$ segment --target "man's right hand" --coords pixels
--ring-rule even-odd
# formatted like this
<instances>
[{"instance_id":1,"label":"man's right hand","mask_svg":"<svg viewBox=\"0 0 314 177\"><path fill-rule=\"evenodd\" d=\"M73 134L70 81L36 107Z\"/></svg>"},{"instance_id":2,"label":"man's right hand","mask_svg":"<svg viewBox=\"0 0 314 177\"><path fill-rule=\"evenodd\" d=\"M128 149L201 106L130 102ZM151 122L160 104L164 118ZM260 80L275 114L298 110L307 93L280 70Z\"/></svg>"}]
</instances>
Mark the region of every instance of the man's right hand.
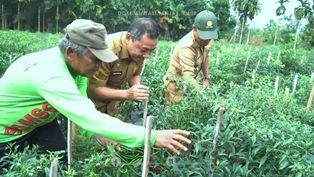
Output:
<instances>
[{"instance_id":1,"label":"man's right hand","mask_svg":"<svg viewBox=\"0 0 314 177\"><path fill-rule=\"evenodd\" d=\"M180 154L181 151L187 151L188 149L187 147L182 144L190 144L191 142L192 141L185 137L190 134L188 131L177 129L174 130L156 130L156 141L155 146L157 147L166 148L170 150L174 153L176 154Z\"/></svg>"},{"instance_id":2,"label":"man's right hand","mask_svg":"<svg viewBox=\"0 0 314 177\"><path fill-rule=\"evenodd\" d=\"M149 93L149 88L143 85L133 85L132 87L128 89L128 99L135 101L141 102L147 99L148 99Z\"/></svg>"}]
</instances>

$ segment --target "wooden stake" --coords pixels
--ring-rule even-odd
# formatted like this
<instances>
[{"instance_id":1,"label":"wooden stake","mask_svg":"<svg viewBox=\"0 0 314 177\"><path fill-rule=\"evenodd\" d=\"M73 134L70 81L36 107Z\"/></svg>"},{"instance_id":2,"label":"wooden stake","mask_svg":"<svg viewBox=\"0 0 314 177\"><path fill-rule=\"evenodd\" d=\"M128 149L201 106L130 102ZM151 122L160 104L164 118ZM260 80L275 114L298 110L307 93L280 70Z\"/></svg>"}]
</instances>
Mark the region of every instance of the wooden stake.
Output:
<instances>
[{"instance_id":1,"label":"wooden stake","mask_svg":"<svg viewBox=\"0 0 314 177\"><path fill-rule=\"evenodd\" d=\"M279 94L278 93L279 83L279 76L276 76L275 83L275 95Z\"/></svg>"},{"instance_id":2,"label":"wooden stake","mask_svg":"<svg viewBox=\"0 0 314 177\"><path fill-rule=\"evenodd\" d=\"M216 63L215 61L217 67L219 64L219 50L217 53L216 59Z\"/></svg>"},{"instance_id":3,"label":"wooden stake","mask_svg":"<svg viewBox=\"0 0 314 177\"><path fill-rule=\"evenodd\" d=\"M298 79L298 75L296 74L294 78L293 87L292 91L292 95L294 95L296 90L297 83Z\"/></svg>"},{"instance_id":4,"label":"wooden stake","mask_svg":"<svg viewBox=\"0 0 314 177\"><path fill-rule=\"evenodd\" d=\"M234 43L235 43L236 39L237 32L238 28L235 28L235 32L234 33L230 39L229 42Z\"/></svg>"},{"instance_id":5,"label":"wooden stake","mask_svg":"<svg viewBox=\"0 0 314 177\"><path fill-rule=\"evenodd\" d=\"M220 107L217 115L216 126L214 134L213 145L213 150L211 156L212 165L213 163L216 167L217 158L216 155L215 155L218 142L218 137L221 127L221 123L222 125L221 120L223 113L224 115L225 109L224 107Z\"/></svg>"},{"instance_id":6,"label":"wooden stake","mask_svg":"<svg viewBox=\"0 0 314 177\"><path fill-rule=\"evenodd\" d=\"M146 125L147 114L148 110L148 100L147 98L144 102L144 106L143 119L143 125Z\"/></svg>"},{"instance_id":7,"label":"wooden stake","mask_svg":"<svg viewBox=\"0 0 314 177\"><path fill-rule=\"evenodd\" d=\"M250 46L247 58L244 69L244 74L246 72L248 64L248 61L250 57L251 53L251 48Z\"/></svg>"},{"instance_id":8,"label":"wooden stake","mask_svg":"<svg viewBox=\"0 0 314 177\"><path fill-rule=\"evenodd\" d=\"M158 59L159 49L158 47L156 50L156 51L153 62L154 67L155 66Z\"/></svg>"},{"instance_id":9,"label":"wooden stake","mask_svg":"<svg viewBox=\"0 0 314 177\"><path fill-rule=\"evenodd\" d=\"M256 66L255 71L257 72L260 64L260 60L258 60L258 62Z\"/></svg>"},{"instance_id":10,"label":"wooden stake","mask_svg":"<svg viewBox=\"0 0 314 177\"><path fill-rule=\"evenodd\" d=\"M146 63L146 60L144 60L142 69L140 75L142 77L145 67Z\"/></svg>"},{"instance_id":11,"label":"wooden stake","mask_svg":"<svg viewBox=\"0 0 314 177\"><path fill-rule=\"evenodd\" d=\"M72 138L73 140L72 130L73 128L72 127L73 125L70 119L67 119L67 148L68 152L67 150L68 165L68 169L70 169L70 165L72 160Z\"/></svg>"},{"instance_id":12,"label":"wooden stake","mask_svg":"<svg viewBox=\"0 0 314 177\"><path fill-rule=\"evenodd\" d=\"M311 91L308 101L306 109L307 112L309 112L312 105L314 94L314 86L313 84Z\"/></svg>"},{"instance_id":13,"label":"wooden stake","mask_svg":"<svg viewBox=\"0 0 314 177\"><path fill-rule=\"evenodd\" d=\"M314 72L311 73L311 77L310 81L313 82L314 80Z\"/></svg>"},{"instance_id":14,"label":"wooden stake","mask_svg":"<svg viewBox=\"0 0 314 177\"><path fill-rule=\"evenodd\" d=\"M279 51L277 55L277 60L281 59L280 58L281 52Z\"/></svg>"},{"instance_id":15,"label":"wooden stake","mask_svg":"<svg viewBox=\"0 0 314 177\"><path fill-rule=\"evenodd\" d=\"M271 52L269 52L268 55L267 60L267 64L269 64L271 59Z\"/></svg>"},{"instance_id":16,"label":"wooden stake","mask_svg":"<svg viewBox=\"0 0 314 177\"><path fill-rule=\"evenodd\" d=\"M49 177L58 177L58 172L57 174L58 170L58 159L54 159L51 163Z\"/></svg>"},{"instance_id":17,"label":"wooden stake","mask_svg":"<svg viewBox=\"0 0 314 177\"><path fill-rule=\"evenodd\" d=\"M147 177L148 175L149 169L149 165L151 149L150 140L151 142L151 130L152 126L151 119L152 121L152 116L148 116L146 121L145 128L145 142L143 162L142 171L142 177Z\"/></svg>"},{"instance_id":18,"label":"wooden stake","mask_svg":"<svg viewBox=\"0 0 314 177\"><path fill-rule=\"evenodd\" d=\"M252 76L252 85L254 85L256 77L256 71L257 70L253 69Z\"/></svg>"}]
</instances>

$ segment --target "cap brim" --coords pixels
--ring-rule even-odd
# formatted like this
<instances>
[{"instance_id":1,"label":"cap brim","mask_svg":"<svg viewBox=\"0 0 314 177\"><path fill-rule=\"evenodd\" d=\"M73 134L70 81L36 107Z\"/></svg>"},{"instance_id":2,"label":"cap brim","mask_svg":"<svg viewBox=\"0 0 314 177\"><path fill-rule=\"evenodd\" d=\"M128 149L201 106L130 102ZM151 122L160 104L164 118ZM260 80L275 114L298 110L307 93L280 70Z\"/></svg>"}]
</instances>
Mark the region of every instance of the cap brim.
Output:
<instances>
[{"instance_id":1,"label":"cap brim","mask_svg":"<svg viewBox=\"0 0 314 177\"><path fill-rule=\"evenodd\" d=\"M107 62L112 62L118 59L118 57L109 49L96 50L96 49L89 48L89 49L96 57L102 61Z\"/></svg>"},{"instance_id":2,"label":"cap brim","mask_svg":"<svg viewBox=\"0 0 314 177\"><path fill-rule=\"evenodd\" d=\"M199 38L203 40L213 39L217 39L218 37L218 35L217 30L209 31L205 31L197 30L198 32Z\"/></svg>"}]
</instances>

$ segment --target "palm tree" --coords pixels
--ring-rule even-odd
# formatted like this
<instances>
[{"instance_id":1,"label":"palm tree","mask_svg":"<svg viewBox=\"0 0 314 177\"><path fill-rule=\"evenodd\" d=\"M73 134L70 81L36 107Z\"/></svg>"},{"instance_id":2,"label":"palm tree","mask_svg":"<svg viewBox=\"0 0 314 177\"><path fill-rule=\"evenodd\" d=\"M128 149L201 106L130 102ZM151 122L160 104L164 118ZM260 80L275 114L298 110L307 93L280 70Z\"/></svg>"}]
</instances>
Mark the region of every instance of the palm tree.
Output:
<instances>
[{"instance_id":1,"label":"palm tree","mask_svg":"<svg viewBox=\"0 0 314 177\"><path fill-rule=\"evenodd\" d=\"M240 42L241 44L242 39L243 29L246 24L248 17L251 21L260 11L260 5L258 0L232 0L232 3L234 11L236 12L239 17L239 22L241 25L241 29Z\"/></svg>"}]
</instances>

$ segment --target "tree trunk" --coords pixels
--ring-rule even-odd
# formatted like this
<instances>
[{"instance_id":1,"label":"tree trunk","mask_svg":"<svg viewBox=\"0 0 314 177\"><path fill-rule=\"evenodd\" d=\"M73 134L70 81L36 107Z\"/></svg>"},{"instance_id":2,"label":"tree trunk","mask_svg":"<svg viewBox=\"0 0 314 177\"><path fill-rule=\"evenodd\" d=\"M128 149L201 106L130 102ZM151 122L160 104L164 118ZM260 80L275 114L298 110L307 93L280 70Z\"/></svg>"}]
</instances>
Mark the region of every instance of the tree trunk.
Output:
<instances>
[{"instance_id":1,"label":"tree trunk","mask_svg":"<svg viewBox=\"0 0 314 177\"><path fill-rule=\"evenodd\" d=\"M2 29L5 29L5 15L4 8L4 4L1 4L1 15L2 19L1 17L2 25Z\"/></svg>"},{"instance_id":2,"label":"tree trunk","mask_svg":"<svg viewBox=\"0 0 314 177\"><path fill-rule=\"evenodd\" d=\"M244 26L245 21L243 18L241 25L241 32L239 42L240 45L242 43L242 39Z\"/></svg>"},{"instance_id":3,"label":"tree trunk","mask_svg":"<svg viewBox=\"0 0 314 177\"><path fill-rule=\"evenodd\" d=\"M247 38L246 45L250 44L249 43L250 35L250 29L249 29Z\"/></svg>"},{"instance_id":4,"label":"tree trunk","mask_svg":"<svg viewBox=\"0 0 314 177\"><path fill-rule=\"evenodd\" d=\"M59 13L59 1L57 1L56 15L56 33L58 33L58 28L60 27L58 27Z\"/></svg>"},{"instance_id":5,"label":"tree trunk","mask_svg":"<svg viewBox=\"0 0 314 177\"><path fill-rule=\"evenodd\" d=\"M41 24L40 26L41 19L40 21L41 17L40 19L41 14L41 10L39 6L38 11L38 27L37 31L40 32L40 28Z\"/></svg>"},{"instance_id":6,"label":"tree trunk","mask_svg":"<svg viewBox=\"0 0 314 177\"><path fill-rule=\"evenodd\" d=\"M46 31L45 30L45 15L43 11L42 16L42 32Z\"/></svg>"},{"instance_id":7,"label":"tree trunk","mask_svg":"<svg viewBox=\"0 0 314 177\"><path fill-rule=\"evenodd\" d=\"M18 2L18 8L17 17L17 21L18 25L17 23L17 29L20 30L20 2Z\"/></svg>"}]
</instances>

